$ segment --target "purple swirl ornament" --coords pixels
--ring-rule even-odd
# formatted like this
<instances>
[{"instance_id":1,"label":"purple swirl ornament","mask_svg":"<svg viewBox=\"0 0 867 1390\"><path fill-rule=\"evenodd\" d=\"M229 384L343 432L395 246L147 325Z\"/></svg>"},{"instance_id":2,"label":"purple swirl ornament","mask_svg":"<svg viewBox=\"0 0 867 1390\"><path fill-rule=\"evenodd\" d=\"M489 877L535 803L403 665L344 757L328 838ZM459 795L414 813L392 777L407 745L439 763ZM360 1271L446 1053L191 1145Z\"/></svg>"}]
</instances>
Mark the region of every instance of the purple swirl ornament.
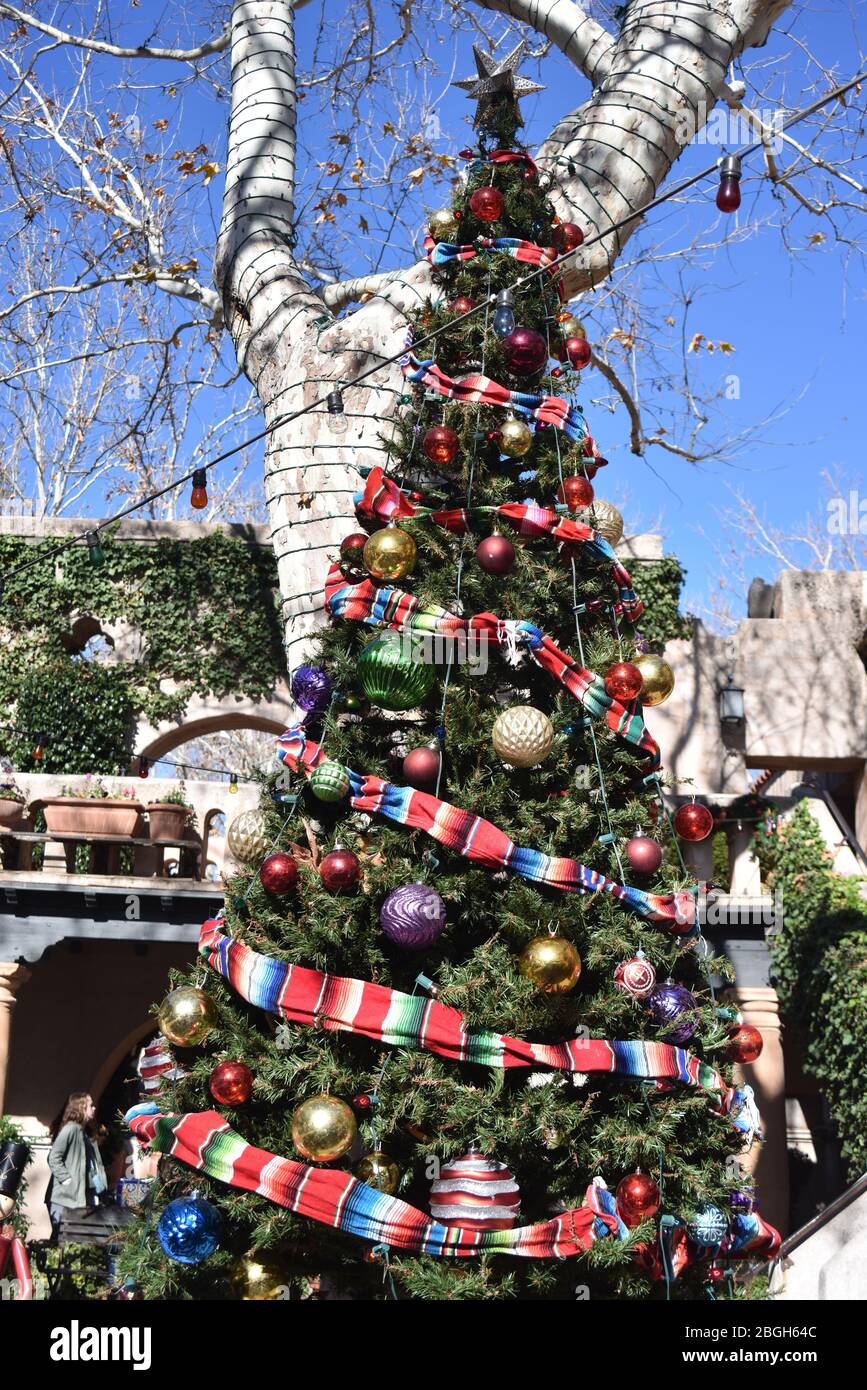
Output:
<instances>
[{"instance_id":1,"label":"purple swirl ornament","mask_svg":"<svg viewBox=\"0 0 867 1390\"><path fill-rule=\"evenodd\" d=\"M303 664L296 670L291 682L291 696L298 707L307 713L320 712L327 708L332 696L332 683L327 673L323 668Z\"/></svg>"},{"instance_id":2,"label":"purple swirl ornament","mask_svg":"<svg viewBox=\"0 0 867 1390\"><path fill-rule=\"evenodd\" d=\"M693 1011L697 1009L697 1002L694 995L688 989L669 980L655 988L647 998L647 1006L654 1023L659 1027L667 1025L661 1036L664 1041L680 1046L686 1043L694 1034L698 1025Z\"/></svg>"},{"instance_id":3,"label":"purple swirl ornament","mask_svg":"<svg viewBox=\"0 0 867 1390\"><path fill-rule=\"evenodd\" d=\"M435 943L444 929L446 918L445 902L436 891L424 883L412 883L394 889L385 899L380 910L380 924L385 935L397 945L410 950L424 949Z\"/></svg>"}]
</instances>

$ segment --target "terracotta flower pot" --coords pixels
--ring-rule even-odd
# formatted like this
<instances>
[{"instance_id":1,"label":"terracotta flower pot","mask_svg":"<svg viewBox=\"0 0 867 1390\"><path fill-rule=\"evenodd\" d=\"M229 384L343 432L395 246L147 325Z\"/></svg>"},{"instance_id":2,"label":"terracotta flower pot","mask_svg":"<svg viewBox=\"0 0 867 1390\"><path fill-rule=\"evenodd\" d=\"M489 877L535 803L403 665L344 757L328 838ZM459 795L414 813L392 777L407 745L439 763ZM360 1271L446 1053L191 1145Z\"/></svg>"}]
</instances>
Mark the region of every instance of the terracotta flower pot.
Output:
<instances>
[{"instance_id":1,"label":"terracotta flower pot","mask_svg":"<svg viewBox=\"0 0 867 1390\"><path fill-rule=\"evenodd\" d=\"M26 809L25 804L11 798L0 796L0 825L12 828L19 826L25 815Z\"/></svg>"},{"instance_id":2,"label":"terracotta flower pot","mask_svg":"<svg viewBox=\"0 0 867 1390\"><path fill-rule=\"evenodd\" d=\"M97 799L93 798L57 797L46 799L43 805L48 831L60 834L79 834L88 838L108 835L119 836L132 836L136 829L139 815L144 809L140 802L116 798Z\"/></svg>"},{"instance_id":3,"label":"terracotta flower pot","mask_svg":"<svg viewBox=\"0 0 867 1390\"><path fill-rule=\"evenodd\" d=\"M150 840L155 841L178 841L184 837L189 817L189 809L176 803L157 803L148 803L147 808Z\"/></svg>"}]
</instances>

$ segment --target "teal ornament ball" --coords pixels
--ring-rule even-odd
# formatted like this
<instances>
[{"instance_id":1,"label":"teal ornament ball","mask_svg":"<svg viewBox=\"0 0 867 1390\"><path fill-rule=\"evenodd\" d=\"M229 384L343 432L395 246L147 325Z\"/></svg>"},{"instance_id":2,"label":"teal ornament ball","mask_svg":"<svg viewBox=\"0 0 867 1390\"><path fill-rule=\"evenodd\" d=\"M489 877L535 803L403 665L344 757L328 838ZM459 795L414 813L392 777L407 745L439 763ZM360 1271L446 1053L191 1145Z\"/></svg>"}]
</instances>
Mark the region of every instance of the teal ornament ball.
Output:
<instances>
[{"instance_id":1,"label":"teal ornament ball","mask_svg":"<svg viewBox=\"0 0 867 1390\"><path fill-rule=\"evenodd\" d=\"M689 1238L697 1245L703 1248L711 1248L719 1245L728 1232L728 1220L724 1212L717 1206L707 1203L698 1209L688 1224L687 1231Z\"/></svg>"},{"instance_id":2,"label":"teal ornament ball","mask_svg":"<svg viewBox=\"0 0 867 1390\"><path fill-rule=\"evenodd\" d=\"M422 642L416 635L389 633L381 634L366 645L358 660L358 676L365 695L373 704L389 710L406 710L416 706L428 696L435 682L435 668L431 662L425 660Z\"/></svg>"},{"instance_id":3,"label":"teal ornament ball","mask_svg":"<svg viewBox=\"0 0 867 1390\"><path fill-rule=\"evenodd\" d=\"M327 759L311 770L308 783L313 794L321 801L328 803L335 803L344 799L350 790L350 778L344 766L335 760Z\"/></svg>"}]
</instances>

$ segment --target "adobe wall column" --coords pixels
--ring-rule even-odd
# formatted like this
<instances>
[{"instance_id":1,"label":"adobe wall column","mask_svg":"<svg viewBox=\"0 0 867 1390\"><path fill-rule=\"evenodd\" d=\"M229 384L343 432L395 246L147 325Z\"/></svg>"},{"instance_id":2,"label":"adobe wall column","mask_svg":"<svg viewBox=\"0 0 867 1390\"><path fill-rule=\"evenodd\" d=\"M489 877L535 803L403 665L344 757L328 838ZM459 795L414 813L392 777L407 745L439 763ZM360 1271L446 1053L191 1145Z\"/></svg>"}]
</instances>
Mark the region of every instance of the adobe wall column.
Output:
<instances>
[{"instance_id":1,"label":"adobe wall column","mask_svg":"<svg viewBox=\"0 0 867 1390\"><path fill-rule=\"evenodd\" d=\"M22 964L0 962L0 1115L3 1111L9 1056L12 1014L19 988L30 978L31 972Z\"/></svg>"},{"instance_id":2,"label":"adobe wall column","mask_svg":"<svg viewBox=\"0 0 867 1390\"><path fill-rule=\"evenodd\" d=\"M754 1143L751 1152L740 1157L744 1168L753 1173L758 1191L758 1207L762 1215L785 1236L788 1230L789 1212L789 1195L785 1090L785 1073L778 999L774 988L759 986L736 986L726 991L726 996L741 1012L744 1022L760 1029L764 1043L763 1051L755 1063L735 1067L736 1079L753 1086L765 1136L764 1141Z\"/></svg>"}]
</instances>

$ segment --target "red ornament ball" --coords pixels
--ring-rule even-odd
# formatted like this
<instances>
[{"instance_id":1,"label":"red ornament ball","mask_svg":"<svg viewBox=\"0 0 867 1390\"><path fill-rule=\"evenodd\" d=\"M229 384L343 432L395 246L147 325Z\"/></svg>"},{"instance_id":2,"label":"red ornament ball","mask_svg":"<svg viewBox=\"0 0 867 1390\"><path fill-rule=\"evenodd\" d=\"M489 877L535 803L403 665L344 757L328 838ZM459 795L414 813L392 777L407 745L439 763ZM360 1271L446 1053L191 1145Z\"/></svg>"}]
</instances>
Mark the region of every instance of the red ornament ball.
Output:
<instances>
[{"instance_id":1,"label":"red ornament ball","mask_svg":"<svg viewBox=\"0 0 867 1390\"><path fill-rule=\"evenodd\" d=\"M361 876L361 863L355 853L340 846L337 847L324 856L319 866L319 874L324 887L330 892L337 894L350 892L357 884Z\"/></svg>"},{"instance_id":2,"label":"red ornament ball","mask_svg":"<svg viewBox=\"0 0 867 1390\"><path fill-rule=\"evenodd\" d=\"M579 370L587 367L591 361L592 351L590 343L583 338L571 337L565 342L565 351L573 368Z\"/></svg>"},{"instance_id":3,"label":"red ornament ball","mask_svg":"<svg viewBox=\"0 0 867 1390\"><path fill-rule=\"evenodd\" d=\"M459 448L459 438L456 432L448 426L438 425L428 429L423 437L422 444L423 451L429 460L439 465L451 463L457 455Z\"/></svg>"},{"instance_id":4,"label":"red ornament ball","mask_svg":"<svg viewBox=\"0 0 867 1390\"><path fill-rule=\"evenodd\" d=\"M683 839L690 842L698 842L706 839L713 829L713 816L709 809L701 803L689 803L679 807L674 818L674 826L677 834Z\"/></svg>"},{"instance_id":5,"label":"red ornament ball","mask_svg":"<svg viewBox=\"0 0 867 1390\"><path fill-rule=\"evenodd\" d=\"M619 1214L625 1225L633 1229L643 1221L656 1214L661 1204L660 1190L656 1182L648 1175L637 1172L622 1179L616 1190L616 1201Z\"/></svg>"},{"instance_id":6,"label":"red ornament ball","mask_svg":"<svg viewBox=\"0 0 867 1390\"><path fill-rule=\"evenodd\" d=\"M727 1055L732 1061L743 1064L753 1063L760 1056L763 1049L763 1038L759 1029L751 1025L743 1024L730 1034L726 1049Z\"/></svg>"},{"instance_id":7,"label":"red ornament ball","mask_svg":"<svg viewBox=\"0 0 867 1390\"><path fill-rule=\"evenodd\" d=\"M620 963L614 972L614 984L636 998L644 998L652 991L656 983L656 970L640 951L636 956Z\"/></svg>"},{"instance_id":8,"label":"red ornament ball","mask_svg":"<svg viewBox=\"0 0 867 1390\"><path fill-rule=\"evenodd\" d=\"M564 479L558 488L556 493L557 499L572 511L576 511L583 507L589 506L592 502L595 494L591 483L584 477L580 475L574 475Z\"/></svg>"},{"instance_id":9,"label":"red ornament ball","mask_svg":"<svg viewBox=\"0 0 867 1390\"><path fill-rule=\"evenodd\" d=\"M651 875L659 869L663 856L663 849L656 841L647 836L637 835L628 841L626 848L627 859L634 872L644 875Z\"/></svg>"},{"instance_id":10,"label":"red ornament ball","mask_svg":"<svg viewBox=\"0 0 867 1390\"><path fill-rule=\"evenodd\" d=\"M469 199L469 207L471 211L478 220L488 223L494 222L501 218L504 210L504 199L499 190L489 185L485 185L474 192Z\"/></svg>"},{"instance_id":11,"label":"red ornament ball","mask_svg":"<svg viewBox=\"0 0 867 1390\"><path fill-rule=\"evenodd\" d=\"M419 790L427 790L436 785L441 765L441 754L438 745L429 745L413 749L403 760L402 769L405 780L412 786Z\"/></svg>"},{"instance_id":12,"label":"red ornament ball","mask_svg":"<svg viewBox=\"0 0 867 1390\"><path fill-rule=\"evenodd\" d=\"M364 547L369 537L365 532L358 531L347 536L340 542L340 561L343 566L360 569L364 566L362 558Z\"/></svg>"},{"instance_id":13,"label":"red ornament ball","mask_svg":"<svg viewBox=\"0 0 867 1390\"><path fill-rule=\"evenodd\" d=\"M515 548L508 539L500 535L493 535L484 539L476 549L476 558L481 568L488 573L494 575L504 575L510 571L514 563L516 556Z\"/></svg>"},{"instance_id":14,"label":"red ornament ball","mask_svg":"<svg viewBox=\"0 0 867 1390\"><path fill-rule=\"evenodd\" d=\"M249 1066L242 1061L226 1060L214 1067L209 1078L209 1088L214 1099L219 1105L236 1106L247 1103L252 1094L254 1076Z\"/></svg>"},{"instance_id":15,"label":"red ornament ball","mask_svg":"<svg viewBox=\"0 0 867 1390\"><path fill-rule=\"evenodd\" d=\"M583 243L584 237L583 232L577 224L570 222L562 222L554 230L554 245L561 254L577 249Z\"/></svg>"},{"instance_id":16,"label":"red ornament ball","mask_svg":"<svg viewBox=\"0 0 867 1390\"><path fill-rule=\"evenodd\" d=\"M449 302L448 307L449 311L457 315L462 315L471 311L474 306L473 301L466 296L462 295Z\"/></svg>"},{"instance_id":17,"label":"red ornament ball","mask_svg":"<svg viewBox=\"0 0 867 1390\"><path fill-rule=\"evenodd\" d=\"M604 681L606 693L612 698L627 704L636 699L642 690L643 678L641 670L631 662L621 661L612 665L605 674Z\"/></svg>"},{"instance_id":18,"label":"red ornament ball","mask_svg":"<svg viewBox=\"0 0 867 1390\"><path fill-rule=\"evenodd\" d=\"M260 866L259 875L263 887L270 893L278 896L290 892L297 884L299 876L298 866L293 856L287 852L277 852L268 856Z\"/></svg>"},{"instance_id":19,"label":"red ornament ball","mask_svg":"<svg viewBox=\"0 0 867 1390\"><path fill-rule=\"evenodd\" d=\"M506 366L511 373L518 376L534 376L543 369L548 359L548 350L545 338L536 330L521 326L514 329L502 341Z\"/></svg>"}]
</instances>

